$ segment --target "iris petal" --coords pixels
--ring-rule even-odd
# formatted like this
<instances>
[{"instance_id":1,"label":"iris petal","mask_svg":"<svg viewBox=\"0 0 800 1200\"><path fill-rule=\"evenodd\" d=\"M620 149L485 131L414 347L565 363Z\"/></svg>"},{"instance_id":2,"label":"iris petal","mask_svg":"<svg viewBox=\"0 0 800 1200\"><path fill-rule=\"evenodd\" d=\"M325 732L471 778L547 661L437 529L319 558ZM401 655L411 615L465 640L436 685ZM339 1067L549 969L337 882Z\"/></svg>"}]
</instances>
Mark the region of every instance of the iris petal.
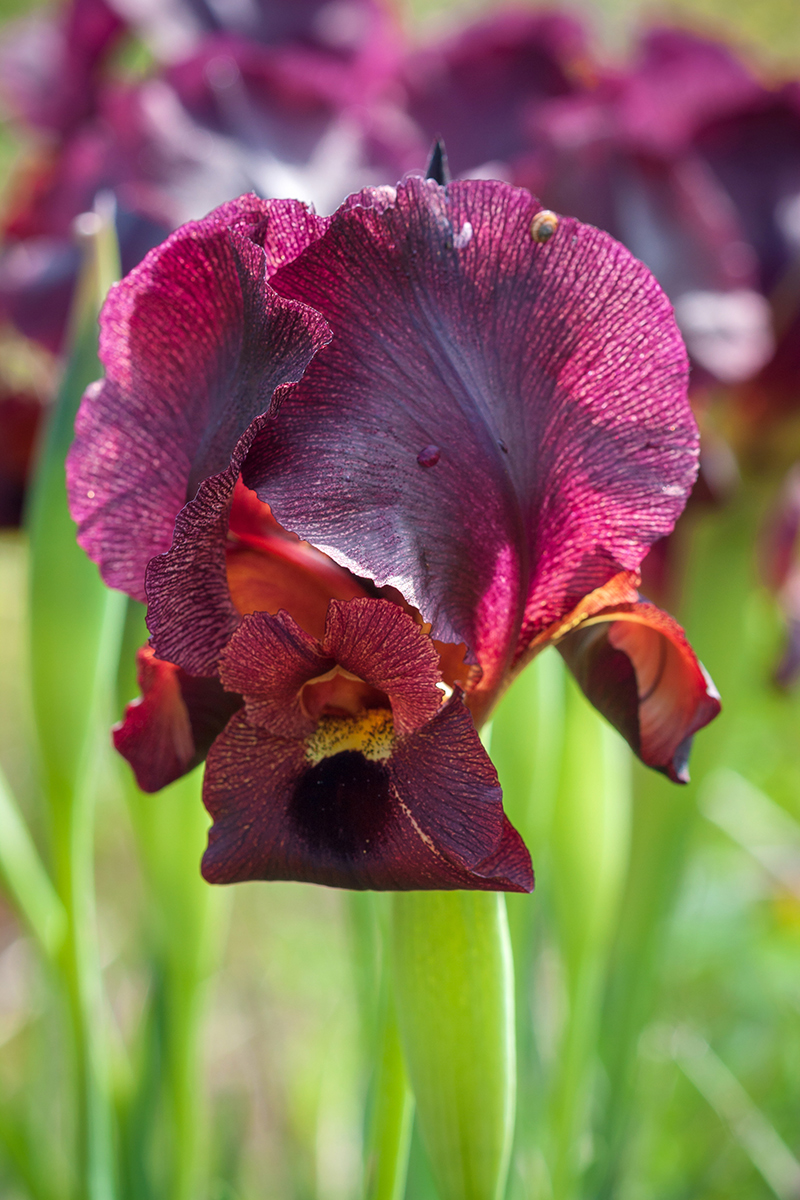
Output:
<instances>
[{"instance_id":1,"label":"iris petal","mask_svg":"<svg viewBox=\"0 0 800 1200\"><path fill-rule=\"evenodd\" d=\"M271 279L277 291L318 308L335 330L334 340L283 403L280 420L262 428L243 467L243 480L271 505L277 519L358 574L395 587L433 624L433 636L451 643L466 642L484 672L483 688L494 690L517 655L541 630L622 569L635 569L650 543L672 527L696 474L697 432L686 398L686 357L668 302L650 274L609 236L565 217L547 245L535 244L529 226L539 207L527 192L495 182L454 183L446 188L414 177L398 188L396 202L371 208L368 197L336 214L327 233ZM421 467L417 456L433 443L441 451L435 465Z\"/></svg>"},{"instance_id":2,"label":"iris petal","mask_svg":"<svg viewBox=\"0 0 800 1200\"><path fill-rule=\"evenodd\" d=\"M281 387L298 379L330 334L322 317L304 305L278 297L267 284L268 274L295 248L318 235L323 225L300 204L244 197L177 231L112 290L102 314L100 353L107 377L87 391L76 421L76 438L67 461L71 511L79 526L79 542L99 565L106 582L144 600L144 569L151 558L169 548L176 515L204 478L226 470L238 442L256 416L275 409ZM287 245L281 250L272 247L277 226L285 232Z\"/></svg>"},{"instance_id":3,"label":"iris petal","mask_svg":"<svg viewBox=\"0 0 800 1200\"><path fill-rule=\"evenodd\" d=\"M399 890L467 888L528 891L534 886L529 857L519 836L503 817L498 779L459 700L454 701L420 733L405 738L399 760L395 753L385 762L371 762L355 751L344 752L312 766L300 740L275 737L248 723L245 714L237 714L213 746L207 762L204 800L214 820L203 865L204 878L217 883L254 879L295 879L354 889ZM473 738L478 748L466 757L461 753L465 736ZM451 827L436 803L447 795L447 817L457 816Z\"/></svg>"},{"instance_id":4,"label":"iris petal","mask_svg":"<svg viewBox=\"0 0 800 1200\"><path fill-rule=\"evenodd\" d=\"M189 676L173 664L156 658L149 646L137 652L138 681L142 696L127 707L123 720L113 731L114 746L132 766L139 786L144 792L155 792L186 773L202 761L213 741L242 703L241 697L224 691L218 679Z\"/></svg>"},{"instance_id":5,"label":"iris petal","mask_svg":"<svg viewBox=\"0 0 800 1200\"><path fill-rule=\"evenodd\" d=\"M676 621L647 601L636 600L604 609L559 640L558 647L590 701L621 733L644 763L668 775L674 782L688 782L688 757L693 735L720 712L719 695Z\"/></svg>"}]
</instances>

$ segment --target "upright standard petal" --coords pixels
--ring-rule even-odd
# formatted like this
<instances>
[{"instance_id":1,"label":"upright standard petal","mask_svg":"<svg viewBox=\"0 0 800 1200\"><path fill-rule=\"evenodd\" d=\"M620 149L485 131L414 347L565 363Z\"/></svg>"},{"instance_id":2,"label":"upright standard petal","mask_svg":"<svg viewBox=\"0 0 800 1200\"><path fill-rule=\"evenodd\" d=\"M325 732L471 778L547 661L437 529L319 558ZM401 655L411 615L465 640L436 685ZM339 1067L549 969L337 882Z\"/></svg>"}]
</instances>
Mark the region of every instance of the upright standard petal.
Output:
<instances>
[{"instance_id":1,"label":"upright standard petal","mask_svg":"<svg viewBox=\"0 0 800 1200\"><path fill-rule=\"evenodd\" d=\"M432 623L432 636L452 644L466 643L484 672L480 687L491 696L538 633L571 610L581 597L623 570L635 570L650 544L673 526L696 474L697 432L686 397L686 356L668 301L649 272L609 236L565 217L547 243L534 241L530 224L541 206L525 191L495 182L435 183L412 177L388 201L385 192L338 211L327 233L271 279L277 292L320 310L336 335L286 399L279 421L262 428L242 467L244 481L272 506L277 519L357 574L394 587Z\"/></svg>"},{"instance_id":2,"label":"upright standard petal","mask_svg":"<svg viewBox=\"0 0 800 1200\"><path fill-rule=\"evenodd\" d=\"M88 389L77 418L76 437L67 464L71 511L79 526L79 542L97 563L107 583L144 600L144 571L149 560L169 547L176 515L204 479L228 468L235 448L256 417L275 409L281 387L299 379L317 350L330 339L326 322L306 305L277 296L267 283L271 269L317 236L325 223L295 202L265 202L245 196L180 229L112 290L101 317L101 355L107 378Z\"/></svg>"}]
</instances>

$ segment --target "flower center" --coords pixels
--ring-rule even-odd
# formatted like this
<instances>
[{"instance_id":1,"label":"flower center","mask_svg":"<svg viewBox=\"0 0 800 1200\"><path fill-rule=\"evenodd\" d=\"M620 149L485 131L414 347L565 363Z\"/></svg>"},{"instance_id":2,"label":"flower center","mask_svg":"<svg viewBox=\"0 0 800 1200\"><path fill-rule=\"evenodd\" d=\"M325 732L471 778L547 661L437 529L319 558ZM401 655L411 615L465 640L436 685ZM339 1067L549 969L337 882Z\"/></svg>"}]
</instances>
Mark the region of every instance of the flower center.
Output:
<instances>
[{"instance_id":1,"label":"flower center","mask_svg":"<svg viewBox=\"0 0 800 1200\"><path fill-rule=\"evenodd\" d=\"M390 757L395 739L393 718L390 710L384 708L368 709L356 717L322 716L314 732L306 739L306 756L314 764L345 751L358 751L368 760L373 762L384 761Z\"/></svg>"}]
</instances>

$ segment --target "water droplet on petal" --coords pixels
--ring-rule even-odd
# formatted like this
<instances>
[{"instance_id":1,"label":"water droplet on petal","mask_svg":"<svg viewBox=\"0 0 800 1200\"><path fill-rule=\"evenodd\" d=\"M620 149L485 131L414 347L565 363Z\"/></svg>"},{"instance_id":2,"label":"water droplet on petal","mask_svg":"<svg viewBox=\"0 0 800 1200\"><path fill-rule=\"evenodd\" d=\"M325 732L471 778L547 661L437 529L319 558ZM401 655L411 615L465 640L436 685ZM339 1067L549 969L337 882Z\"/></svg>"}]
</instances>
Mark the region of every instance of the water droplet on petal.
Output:
<instances>
[{"instance_id":1,"label":"water droplet on petal","mask_svg":"<svg viewBox=\"0 0 800 1200\"><path fill-rule=\"evenodd\" d=\"M441 455L441 450L436 444L430 444L422 449L417 456L417 461L421 467L431 467L437 464Z\"/></svg>"},{"instance_id":2,"label":"water droplet on petal","mask_svg":"<svg viewBox=\"0 0 800 1200\"><path fill-rule=\"evenodd\" d=\"M538 243L544 243L550 240L557 230L559 222L557 215L553 212L546 209L541 209L534 217L531 224L530 231L533 240Z\"/></svg>"},{"instance_id":3,"label":"water droplet on petal","mask_svg":"<svg viewBox=\"0 0 800 1200\"><path fill-rule=\"evenodd\" d=\"M508 447L504 440L498 439L497 443L502 452L508 454Z\"/></svg>"}]
</instances>

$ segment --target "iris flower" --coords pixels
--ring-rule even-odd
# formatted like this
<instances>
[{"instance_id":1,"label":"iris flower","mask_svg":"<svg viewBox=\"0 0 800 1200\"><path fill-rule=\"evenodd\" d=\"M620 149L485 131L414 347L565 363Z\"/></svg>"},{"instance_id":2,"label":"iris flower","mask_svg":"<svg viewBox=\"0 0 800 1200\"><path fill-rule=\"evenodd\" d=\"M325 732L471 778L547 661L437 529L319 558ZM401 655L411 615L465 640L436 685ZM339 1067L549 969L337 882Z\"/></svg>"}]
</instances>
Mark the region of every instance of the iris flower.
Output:
<instances>
[{"instance_id":1,"label":"iris flower","mask_svg":"<svg viewBox=\"0 0 800 1200\"><path fill-rule=\"evenodd\" d=\"M497 775L475 732L512 678L545 646L556 643L590 700L615 724L646 764L684 781L690 738L718 712L718 698L676 622L637 596L638 566L651 543L671 530L696 475L698 434L686 397L687 359L668 301L650 273L607 234L570 219L547 216L528 192L494 181L439 183L412 176L395 188L367 189L325 219L296 202L244 197L177 231L112 291L102 317L101 354L107 377L87 391L78 418L67 478L80 540L109 584L147 602L151 644L139 657L143 698L130 706L115 739L145 788L156 790L208 754L203 797L214 819L203 872L212 881L289 877L348 887L531 889L528 852L503 814Z\"/></svg>"}]
</instances>

